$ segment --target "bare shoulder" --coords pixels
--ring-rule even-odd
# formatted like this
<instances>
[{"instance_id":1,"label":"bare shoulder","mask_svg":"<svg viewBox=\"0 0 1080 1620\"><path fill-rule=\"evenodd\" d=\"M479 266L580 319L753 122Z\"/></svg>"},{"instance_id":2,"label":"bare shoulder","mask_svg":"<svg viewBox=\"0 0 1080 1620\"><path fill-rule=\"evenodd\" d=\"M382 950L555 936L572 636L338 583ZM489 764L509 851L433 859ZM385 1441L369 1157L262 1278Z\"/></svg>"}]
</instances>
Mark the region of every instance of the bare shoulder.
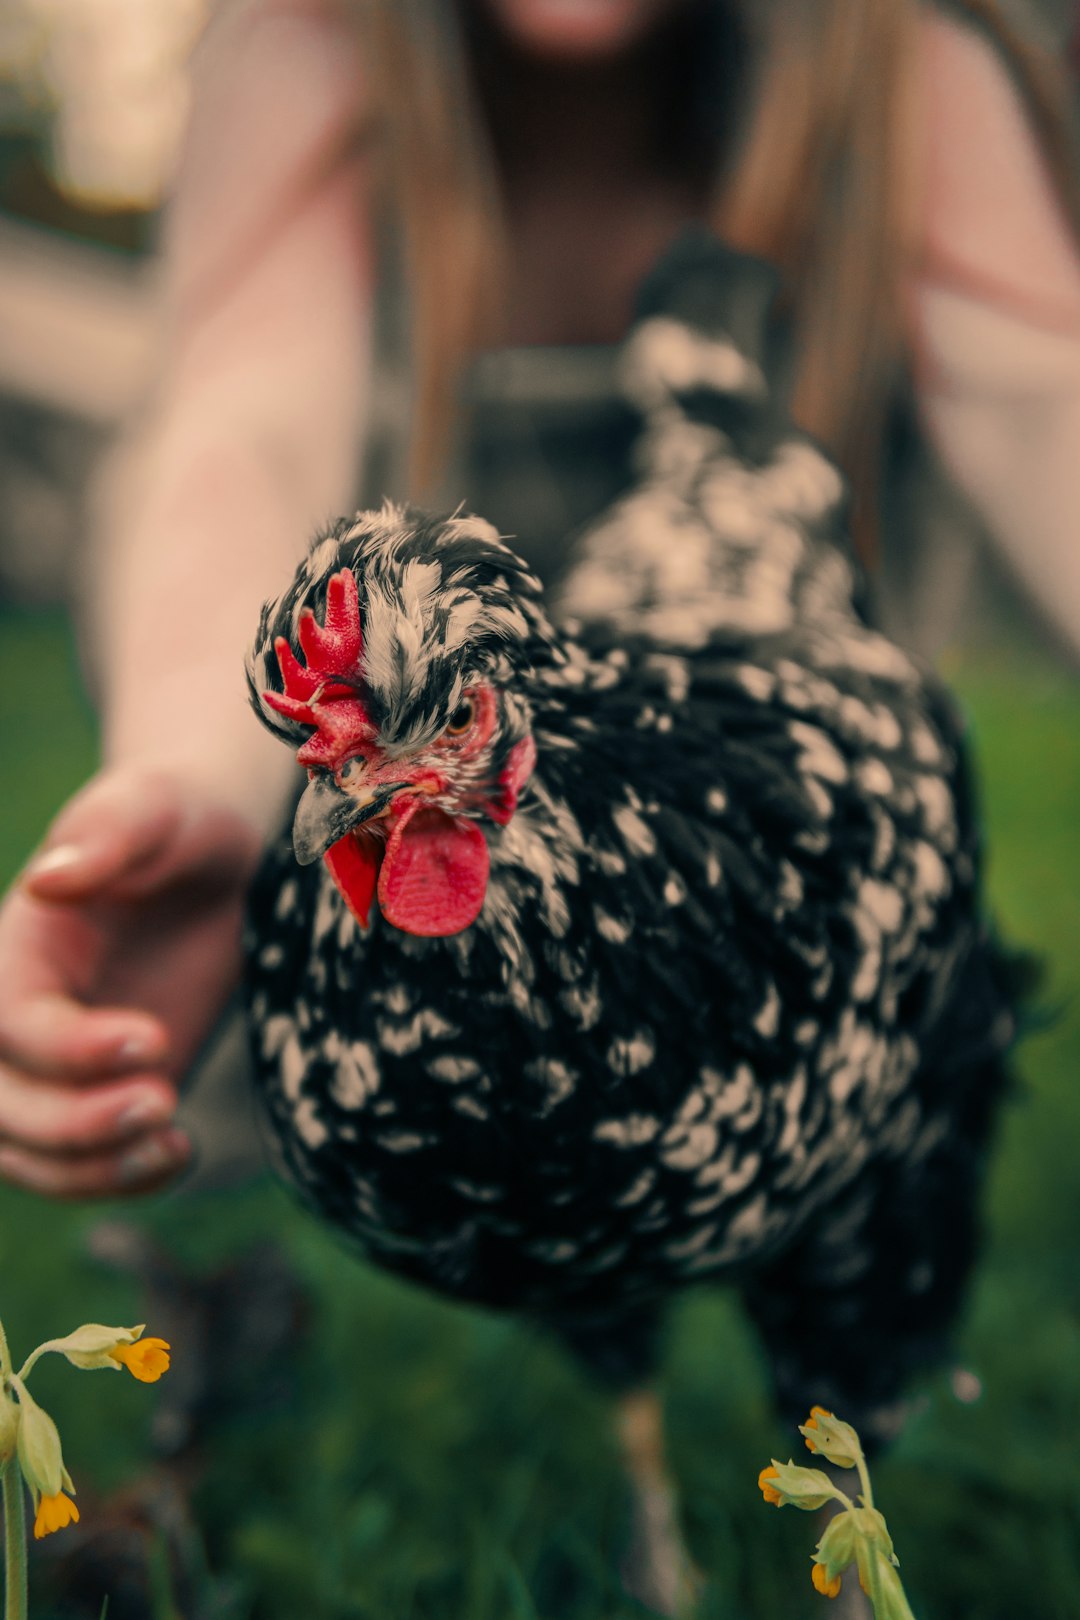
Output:
<instances>
[{"instance_id":1,"label":"bare shoulder","mask_svg":"<svg viewBox=\"0 0 1080 1620\"><path fill-rule=\"evenodd\" d=\"M337 31L344 35L356 35L358 31L346 5L339 0L219 0L211 7L202 38L216 41L232 35L248 35L252 31L284 22L321 30Z\"/></svg>"},{"instance_id":2,"label":"bare shoulder","mask_svg":"<svg viewBox=\"0 0 1080 1620\"><path fill-rule=\"evenodd\" d=\"M922 23L918 66L925 148L921 266L925 276L1011 307L1018 313L1072 321L1080 314L1080 262L1076 244L1020 90L1006 58L982 31L942 12L928 11Z\"/></svg>"},{"instance_id":3,"label":"bare shoulder","mask_svg":"<svg viewBox=\"0 0 1080 1620\"><path fill-rule=\"evenodd\" d=\"M208 24L192 58L190 115L167 222L166 248L175 294L184 299L185 289L212 283L220 267L265 248L267 240L291 221L353 153L369 114L368 77L357 29L334 0L223 0Z\"/></svg>"},{"instance_id":4,"label":"bare shoulder","mask_svg":"<svg viewBox=\"0 0 1080 1620\"><path fill-rule=\"evenodd\" d=\"M334 0L224 0L212 14L192 59L192 131L212 118L224 125L241 127L242 121L231 109L253 104L277 111L276 123L300 143L314 125L346 120L362 121L368 109L367 82L359 28ZM261 144L271 130L259 127L250 144Z\"/></svg>"}]
</instances>

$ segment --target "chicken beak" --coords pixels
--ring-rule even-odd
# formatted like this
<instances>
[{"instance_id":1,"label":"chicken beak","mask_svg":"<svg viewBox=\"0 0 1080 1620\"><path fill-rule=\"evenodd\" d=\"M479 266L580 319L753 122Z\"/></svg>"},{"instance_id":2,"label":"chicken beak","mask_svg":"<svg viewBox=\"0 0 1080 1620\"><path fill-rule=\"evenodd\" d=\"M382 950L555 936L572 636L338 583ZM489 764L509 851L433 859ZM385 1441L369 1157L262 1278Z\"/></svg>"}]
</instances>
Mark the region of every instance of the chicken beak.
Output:
<instances>
[{"instance_id":1,"label":"chicken beak","mask_svg":"<svg viewBox=\"0 0 1080 1620\"><path fill-rule=\"evenodd\" d=\"M311 865L359 823L369 820L383 809L393 794L404 785L399 782L377 788L367 799L362 800L345 792L329 775L318 775L310 781L298 804L293 824L293 846L298 864Z\"/></svg>"}]
</instances>

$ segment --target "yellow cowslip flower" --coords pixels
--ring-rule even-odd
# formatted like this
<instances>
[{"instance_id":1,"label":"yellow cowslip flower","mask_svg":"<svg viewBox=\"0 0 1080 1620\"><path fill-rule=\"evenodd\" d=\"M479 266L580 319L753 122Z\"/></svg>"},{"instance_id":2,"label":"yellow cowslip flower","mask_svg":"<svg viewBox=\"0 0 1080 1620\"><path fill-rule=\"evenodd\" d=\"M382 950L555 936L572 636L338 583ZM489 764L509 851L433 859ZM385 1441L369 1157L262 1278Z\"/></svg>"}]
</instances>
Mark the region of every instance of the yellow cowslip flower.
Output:
<instances>
[{"instance_id":1,"label":"yellow cowslip flower","mask_svg":"<svg viewBox=\"0 0 1080 1620\"><path fill-rule=\"evenodd\" d=\"M810 1452L821 1454L837 1466L845 1468L858 1467L862 1461L862 1452L856 1431L825 1408L814 1405L806 1424L799 1426Z\"/></svg>"},{"instance_id":2,"label":"yellow cowslip flower","mask_svg":"<svg viewBox=\"0 0 1080 1620\"><path fill-rule=\"evenodd\" d=\"M914 1620L898 1572L898 1562L885 1520L874 1504L863 1450L856 1430L822 1407L814 1406L801 1430L809 1448L839 1466L857 1469L863 1493L855 1501L837 1487L824 1471L774 1459L758 1476L758 1486L767 1502L815 1512L832 1499L842 1508L829 1519L812 1558L811 1583L819 1594L833 1599L840 1595L843 1574L854 1566L861 1589L869 1596L877 1620Z\"/></svg>"},{"instance_id":3,"label":"yellow cowslip flower","mask_svg":"<svg viewBox=\"0 0 1080 1620\"><path fill-rule=\"evenodd\" d=\"M25 1380L38 1360L45 1354L54 1353L61 1354L73 1365L83 1370L106 1369L119 1372L122 1358L113 1354L119 1348L130 1346L142 1338L145 1324L139 1324L129 1328L88 1323L62 1338L48 1340L38 1346L27 1359L20 1371L20 1377ZM168 1350L168 1345L161 1339L149 1339L146 1343ZM167 1359L155 1376L159 1376L168 1366Z\"/></svg>"},{"instance_id":4,"label":"yellow cowslip flower","mask_svg":"<svg viewBox=\"0 0 1080 1620\"><path fill-rule=\"evenodd\" d=\"M813 1453L817 1453L819 1448L809 1436L805 1434L805 1429L815 1429L819 1426L817 1421L819 1417L833 1417L832 1413L818 1405L814 1405L805 1425L801 1429L808 1449Z\"/></svg>"},{"instance_id":5,"label":"yellow cowslip flower","mask_svg":"<svg viewBox=\"0 0 1080 1620\"><path fill-rule=\"evenodd\" d=\"M79 1511L74 1502L61 1491L53 1495L41 1495L38 1505L33 1531L35 1539L40 1539L65 1527L74 1522L78 1523L80 1516Z\"/></svg>"},{"instance_id":6,"label":"yellow cowslip flower","mask_svg":"<svg viewBox=\"0 0 1080 1620\"><path fill-rule=\"evenodd\" d=\"M838 1575L830 1579L823 1564L815 1562L812 1567L812 1584L817 1592L830 1598L834 1598L838 1595L841 1588L841 1577Z\"/></svg>"},{"instance_id":7,"label":"yellow cowslip flower","mask_svg":"<svg viewBox=\"0 0 1080 1620\"><path fill-rule=\"evenodd\" d=\"M762 1470L758 1477L758 1485L767 1501L778 1506L792 1506L804 1511L814 1511L830 1500L847 1501L823 1472L793 1464L790 1460L785 1464L774 1458L769 1466Z\"/></svg>"},{"instance_id":8,"label":"yellow cowslip flower","mask_svg":"<svg viewBox=\"0 0 1080 1620\"><path fill-rule=\"evenodd\" d=\"M153 1337L115 1345L107 1353L115 1361L124 1366L139 1381L147 1383L157 1382L170 1366L169 1344L161 1338Z\"/></svg>"}]
</instances>

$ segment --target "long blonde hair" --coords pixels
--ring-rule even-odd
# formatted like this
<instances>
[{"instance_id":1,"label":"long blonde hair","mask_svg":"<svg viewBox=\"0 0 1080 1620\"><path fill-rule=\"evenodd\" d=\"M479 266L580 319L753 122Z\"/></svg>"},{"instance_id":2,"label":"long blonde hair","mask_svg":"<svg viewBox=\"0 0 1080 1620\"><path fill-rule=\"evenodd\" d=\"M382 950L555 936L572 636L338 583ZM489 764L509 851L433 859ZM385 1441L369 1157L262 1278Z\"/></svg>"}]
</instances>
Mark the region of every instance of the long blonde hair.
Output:
<instances>
[{"instance_id":1,"label":"long blonde hair","mask_svg":"<svg viewBox=\"0 0 1080 1620\"><path fill-rule=\"evenodd\" d=\"M797 340L793 408L797 421L831 449L854 482L857 531L869 550L884 415L901 367L901 288L914 248L918 212L919 154L915 60L923 0L742 0L754 32L753 81L744 127L717 186L710 214L719 233L736 247L772 261L780 270ZM392 191L404 227L411 286L415 390L412 478L420 489L433 481L446 447L459 368L488 333L487 316L499 303L503 225L494 169L447 0L351 0L368 31ZM1070 220L1080 230L1065 73L1049 55L1022 40L1003 18L995 0L954 0L951 9L989 34L1014 77Z\"/></svg>"}]
</instances>

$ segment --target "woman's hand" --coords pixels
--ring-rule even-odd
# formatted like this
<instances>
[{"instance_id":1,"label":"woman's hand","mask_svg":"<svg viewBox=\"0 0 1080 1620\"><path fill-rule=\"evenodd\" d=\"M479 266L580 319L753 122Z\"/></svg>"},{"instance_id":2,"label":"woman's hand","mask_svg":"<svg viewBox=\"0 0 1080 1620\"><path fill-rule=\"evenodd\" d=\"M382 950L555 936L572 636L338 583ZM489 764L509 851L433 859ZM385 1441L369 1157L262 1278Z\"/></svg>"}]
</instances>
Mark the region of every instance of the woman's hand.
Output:
<instances>
[{"instance_id":1,"label":"woman's hand","mask_svg":"<svg viewBox=\"0 0 1080 1620\"><path fill-rule=\"evenodd\" d=\"M130 767L101 772L62 810L37 854L0 909L0 1177L53 1196L79 1198L145 1191L171 1179L186 1163L191 1148L183 1133L171 1127L179 1083L239 979L242 901L261 848L259 836L239 815L181 779L144 768Z\"/></svg>"}]
</instances>

